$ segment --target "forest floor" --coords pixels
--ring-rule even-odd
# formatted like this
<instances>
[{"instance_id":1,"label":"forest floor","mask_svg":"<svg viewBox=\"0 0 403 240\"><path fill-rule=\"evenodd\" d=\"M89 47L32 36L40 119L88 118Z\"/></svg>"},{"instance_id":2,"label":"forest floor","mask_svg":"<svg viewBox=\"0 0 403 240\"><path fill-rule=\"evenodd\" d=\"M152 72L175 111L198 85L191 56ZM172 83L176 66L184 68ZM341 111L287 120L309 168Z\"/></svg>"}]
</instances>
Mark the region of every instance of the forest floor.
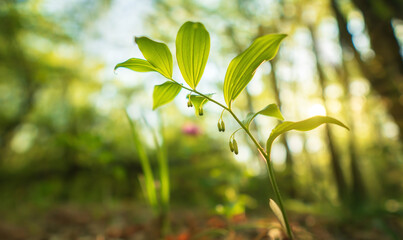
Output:
<instances>
[{"instance_id":1,"label":"forest floor","mask_svg":"<svg viewBox=\"0 0 403 240\"><path fill-rule=\"evenodd\" d=\"M75 239L80 240L93 239L97 240L116 239L156 240L161 239L167 240L214 239L240 240L247 239L257 240L270 239L286 239L282 234L279 223L269 212L267 218L241 215L236 215L229 219L224 217L208 213L204 211L191 209L174 209L170 216L171 233L163 238L160 237L159 224L146 206L127 204L122 203L107 207L103 206L61 205L44 208L39 208L31 206L20 206L14 210L0 210L0 240L7 240L57 240L66 240ZM366 218L352 222L341 222L337 220L316 216L311 214L291 213L290 217L292 226L297 239L324 239L328 240L349 239L375 240L403 239L403 219L396 216Z\"/></svg>"}]
</instances>

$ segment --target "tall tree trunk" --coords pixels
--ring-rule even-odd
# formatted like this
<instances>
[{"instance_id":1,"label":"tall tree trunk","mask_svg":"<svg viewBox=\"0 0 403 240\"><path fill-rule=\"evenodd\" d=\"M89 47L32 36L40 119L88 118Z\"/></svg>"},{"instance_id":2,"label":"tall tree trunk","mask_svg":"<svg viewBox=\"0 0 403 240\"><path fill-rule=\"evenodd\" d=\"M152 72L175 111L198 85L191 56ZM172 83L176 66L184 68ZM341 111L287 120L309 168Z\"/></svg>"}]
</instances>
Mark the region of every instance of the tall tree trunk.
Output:
<instances>
[{"instance_id":1,"label":"tall tree trunk","mask_svg":"<svg viewBox=\"0 0 403 240\"><path fill-rule=\"evenodd\" d=\"M390 114L394 119L399 128L400 138L402 141L403 135L403 63L398 42L394 34L394 30L391 22L393 17L402 17L402 12L398 13L395 12L396 8L403 9L402 4L395 4L397 1L387 1L375 0L371 1L361 0L352 0L356 7L362 12L369 35L371 46L375 53L375 57L367 61L360 61L360 66L364 75L370 82L374 90L378 92L380 96L384 99L386 106ZM335 11L341 12L337 3L333 0L333 7ZM350 42L352 42L352 36L348 32L345 37L348 37ZM343 22L346 22L343 16ZM380 8L379 6L385 7Z\"/></svg>"},{"instance_id":2,"label":"tall tree trunk","mask_svg":"<svg viewBox=\"0 0 403 240\"><path fill-rule=\"evenodd\" d=\"M17 10L12 7L7 7L6 12L2 17L0 14L0 22L3 22L0 26L0 41L4 40L3 44L7 46L5 56L8 60L4 63L6 67L15 73L19 81L22 89L25 95L21 100L17 114L10 120L4 122L0 128L0 166L5 161L8 156L10 143L14 135L16 129L23 123L33 107L34 103L34 94L38 87L34 78L35 74L34 75L35 64L28 60L19 43L16 39L21 27L20 24L21 17Z\"/></svg>"},{"instance_id":3,"label":"tall tree trunk","mask_svg":"<svg viewBox=\"0 0 403 240\"><path fill-rule=\"evenodd\" d=\"M332 170L336 182L338 194L339 198L344 201L348 195L347 185L345 180L340 162L341 162L340 156L333 140L333 135L331 130L329 124L325 124L326 138L330 154ZM313 26L309 26L310 31L313 44L313 48L314 54L316 58L316 66L319 79L319 84L321 88L321 95L322 101L326 110L327 107L325 95L326 79L324 72L321 65L320 66L318 55L319 57L318 44L314 35Z\"/></svg>"},{"instance_id":4,"label":"tall tree trunk","mask_svg":"<svg viewBox=\"0 0 403 240\"><path fill-rule=\"evenodd\" d=\"M349 89L349 85L348 72L347 64L344 57L342 57L342 65L339 71L341 82L344 89L344 103L345 111L348 111L345 115L347 118L347 122L350 128L349 141L350 167L352 183L352 193L351 193L353 204L357 205L358 203L362 202L365 198L367 194L366 193L365 187L359 165L359 159L356 148L355 143L355 126L353 118L351 114L351 94ZM338 24L339 32L339 41L341 45L342 49L342 53L349 50L349 48L353 48L352 43L349 39L349 34L347 30L347 24L344 19L336 4L336 0L332 0L332 7Z\"/></svg>"}]
</instances>

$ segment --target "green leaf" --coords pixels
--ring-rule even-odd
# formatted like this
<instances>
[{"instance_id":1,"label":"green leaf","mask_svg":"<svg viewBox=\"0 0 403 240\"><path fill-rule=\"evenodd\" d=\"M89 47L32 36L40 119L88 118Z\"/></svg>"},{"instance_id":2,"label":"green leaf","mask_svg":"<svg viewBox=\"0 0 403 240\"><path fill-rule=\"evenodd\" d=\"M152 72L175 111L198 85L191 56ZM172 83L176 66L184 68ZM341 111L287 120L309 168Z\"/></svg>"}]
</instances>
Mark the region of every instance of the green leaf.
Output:
<instances>
[{"instance_id":1,"label":"green leaf","mask_svg":"<svg viewBox=\"0 0 403 240\"><path fill-rule=\"evenodd\" d=\"M160 85L156 85L154 88L153 97L153 110L154 110L160 106L165 104L173 100L179 93L182 88L176 83L169 81L166 82Z\"/></svg>"},{"instance_id":2,"label":"green leaf","mask_svg":"<svg viewBox=\"0 0 403 240\"><path fill-rule=\"evenodd\" d=\"M248 130L249 128L251 123L256 116L260 114L263 115L271 117L274 117L280 120L284 120L284 119L277 105L275 104L269 104L268 106L256 113L249 113L245 119L242 122Z\"/></svg>"},{"instance_id":3,"label":"green leaf","mask_svg":"<svg viewBox=\"0 0 403 240\"><path fill-rule=\"evenodd\" d=\"M281 211L281 210L277 204L274 200L270 199L269 202L270 207L272 210L274 214L281 224L284 229L287 229L286 226L284 217Z\"/></svg>"},{"instance_id":4,"label":"green leaf","mask_svg":"<svg viewBox=\"0 0 403 240\"><path fill-rule=\"evenodd\" d=\"M138 72L142 72L159 71L147 61L142 59L132 58L131 58L126 61L118 64L117 64L114 69L115 70L121 67L122 67Z\"/></svg>"},{"instance_id":5,"label":"green leaf","mask_svg":"<svg viewBox=\"0 0 403 240\"><path fill-rule=\"evenodd\" d=\"M176 54L178 65L184 79L189 86L193 89L195 89L199 82L203 74L207 61L210 49L210 39L209 34L205 28L204 25L198 22L185 22L179 30L177 35L176 42Z\"/></svg>"},{"instance_id":6,"label":"green leaf","mask_svg":"<svg viewBox=\"0 0 403 240\"><path fill-rule=\"evenodd\" d=\"M189 99L192 103L195 110L196 117L197 116L199 116L200 109L202 108L204 104L208 102L208 99L202 96L198 95L189 95L188 97ZM210 97L214 95L212 94L206 94L206 96Z\"/></svg>"},{"instance_id":7,"label":"green leaf","mask_svg":"<svg viewBox=\"0 0 403 240\"><path fill-rule=\"evenodd\" d=\"M140 50L145 58L155 69L157 71L170 80L172 77L172 72L173 66L172 55L170 51L167 46L163 43L157 42L150 39L146 37L135 37L135 41L138 45Z\"/></svg>"},{"instance_id":8,"label":"green leaf","mask_svg":"<svg viewBox=\"0 0 403 240\"><path fill-rule=\"evenodd\" d=\"M274 140L281 134L291 130L306 131L308 131L318 127L319 126L325 123L330 123L338 125L345 128L349 131L349 129L346 125L334 118L325 116L316 116L300 121L296 122L286 121L279 124L273 129L267 141L266 146L266 147L268 154L270 154L271 148L271 146Z\"/></svg>"},{"instance_id":9,"label":"green leaf","mask_svg":"<svg viewBox=\"0 0 403 240\"><path fill-rule=\"evenodd\" d=\"M224 85L224 97L227 105L230 109L232 102L239 95L251 80L257 69L263 62L270 60L275 56L278 50L279 46L281 42L286 36L285 34L270 34L258 38L242 53L233 59L229 65L225 76Z\"/></svg>"}]
</instances>

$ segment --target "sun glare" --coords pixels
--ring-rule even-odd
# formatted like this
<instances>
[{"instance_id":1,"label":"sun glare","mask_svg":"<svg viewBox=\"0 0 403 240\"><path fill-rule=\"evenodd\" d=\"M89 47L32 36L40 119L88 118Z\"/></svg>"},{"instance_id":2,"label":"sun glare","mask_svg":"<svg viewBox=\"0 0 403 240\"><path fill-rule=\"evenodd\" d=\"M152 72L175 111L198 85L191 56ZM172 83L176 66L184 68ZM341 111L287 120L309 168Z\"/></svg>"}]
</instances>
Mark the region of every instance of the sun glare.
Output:
<instances>
[{"instance_id":1,"label":"sun glare","mask_svg":"<svg viewBox=\"0 0 403 240\"><path fill-rule=\"evenodd\" d=\"M323 115L323 116L326 115L326 111L325 107L321 104L318 103L313 105L309 108L309 114L310 116Z\"/></svg>"}]
</instances>

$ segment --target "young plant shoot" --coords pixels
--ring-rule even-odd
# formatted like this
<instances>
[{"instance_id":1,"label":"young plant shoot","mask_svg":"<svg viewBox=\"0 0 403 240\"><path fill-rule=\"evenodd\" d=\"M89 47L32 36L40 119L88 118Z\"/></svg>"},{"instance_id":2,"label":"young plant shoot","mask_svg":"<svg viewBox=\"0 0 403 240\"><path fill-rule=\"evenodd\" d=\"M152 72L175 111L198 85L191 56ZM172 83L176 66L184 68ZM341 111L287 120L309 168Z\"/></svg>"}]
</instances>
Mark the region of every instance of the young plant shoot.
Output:
<instances>
[{"instance_id":1,"label":"young plant shoot","mask_svg":"<svg viewBox=\"0 0 403 240\"><path fill-rule=\"evenodd\" d=\"M285 121L277 105L269 104L258 112L248 114L245 120L241 120L232 109L232 104L249 83L257 69L263 62L271 60L276 54L282 41L287 36L283 34L270 34L259 37L243 52L234 58L229 65L225 76L223 90L225 105L213 99L211 94L201 93L196 89L204 71L210 50L210 39L209 34L204 25L198 22L186 22L179 30L176 40L176 57L181 74L188 86L186 86L172 78L172 56L170 51L164 43L157 42L145 37L136 38L136 42L145 59L132 58L116 65L115 69L122 67L139 72L158 72L168 80L164 84L155 86L153 96L153 109L172 101L182 89L189 92L187 96L187 107L194 107L196 115L203 116L203 105L209 101L221 107L223 111L218 121L218 131L225 132L225 124L221 116L226 110L241 127L230 136L229 147L231 151L238 155L238 145L234 134L239 130L244 130L256 147L259 152L266 161L270 181L276 196L276 201L270 199L269 204L272 210L284 228L289 238L294 239L274 173L273 166L270 160L270 154L273 141L280 135L290 130L309 131L325 123L332 123L348 129L344 124L333 118L325 116L317 116L298 122ZM262 147L250 131L249 127L254 118L259 115L273 117L283 121L273 129L266 143L266 148Z\"/></svg>"}]
</instances>

